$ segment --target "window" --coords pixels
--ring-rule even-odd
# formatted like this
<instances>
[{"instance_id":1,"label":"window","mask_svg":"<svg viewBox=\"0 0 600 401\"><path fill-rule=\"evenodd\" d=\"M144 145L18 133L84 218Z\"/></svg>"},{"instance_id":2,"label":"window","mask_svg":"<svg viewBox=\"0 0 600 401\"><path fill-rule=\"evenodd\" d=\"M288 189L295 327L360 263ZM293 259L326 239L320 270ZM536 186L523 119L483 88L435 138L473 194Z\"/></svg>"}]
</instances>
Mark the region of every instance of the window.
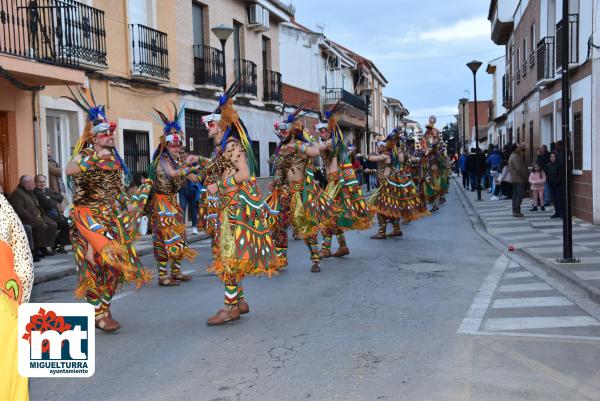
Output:
<instances>
[{"instance_id":1,"label":"window","mask_svg":"<svg viewBox=\"0 0 600 401\"><path fill-rule=\"evenodd\" d=\"M573 170L583 170L583 147L582 112L574 112L573 131Z\"/></svg>"},{"instance_id":2,"label":"window","mask_svg":"<svg viewBox=\"0 0 600 401\"><path fill-rule=\"evenodd\" d=\"M530 51L533 52L535 51L536 36L535 33L535 24L532 24L530 28Z\"/></svg>"},{"instance_id":3,"label":"window","mask_svg":"<svg viewBox=\"0 0 600 401\"><path fill-rule=\"evenodd\" d=\"M270 70L271 68L271 41L268 37L264 36L262 36L262 57L263 69L266 70Z\"/></svg>"},{"instance_id":4,"label":"window","mask_svg":"<svg viewBox=\"0 0 600 401\"><path fill-rule=\"evenodd\" d=\"M242 58L241 51L241 35L242 25L236 21L234 21L233 24L234 31L233 34L234 58L234 59L238 59Z\"/></svg>"},{"instance_id":5,"label":"window","mask_svg":"<svg viewBox=\"0 0 600 401\"><path fill-rule=\"evenodd\" d=\"M533 121L529 121L529 148L530 162L533 162L534 158L534 126Z\"/></svg>"},{"instance_id":6,"label":"window","mask_svg":"<svg viewBox=\"0 0 600 401\"><path fill-rule=\"evenodd\" d=\"M519 144L520 142L520 129L521 128L517 127L517 138L516 143Z\"/></svg>"},{"instance_id":7,"label":"window","mask_svg":"<svg viewBox=\"0 0 600 401\"><path fill-rule=\"evenodd\" d=\"M146 173L150 160L149 137L149 133L145 131L123 130L124 154L124 160L134 178L138 175Z\"/></svg>"},{"instance_id":8,"label":"window","mask_svg":"<svg viewBox=\"0 0 600 401\"><path fill-rule=\"evenodd\" d=\"M257 166L256 177L260 177L261 175L260 150L260 142L258 141L252 141L252 151L253 151Z\"/></svg>"},{"instance_id":9,"label":"window","mask_svg":"<svg viewBox=\"0 0 600 401\"><path fill-rule=\"evenodd\" d=\"M527 39L526 37L523 38L522 47L523 51L521 52L523 53L522 56L523 56L522 63L524 64L526 63L528 54Z\"/></svg>"},{"instance_id":10,"label":"window","mask_svg":"<svg viewBox=\"0 0 600 401\"><path fill-rule=\"evenodd\" d=\"M204 6L197 3L193 3L192 7L193 29L193 45L204 45Z\"/></svg>"},{"instance_id":11,"label":"window","mask_svg":"<svg viewBox=\"0 0 600 401\"><path fill-rule=\"evenodd\" d=\"M139 24L152 27L152 10L150 4L152 3L148 0L129 0L128 3L129 7L128 11L129 23L132 24Z\"/></svg>"}]
</instances>

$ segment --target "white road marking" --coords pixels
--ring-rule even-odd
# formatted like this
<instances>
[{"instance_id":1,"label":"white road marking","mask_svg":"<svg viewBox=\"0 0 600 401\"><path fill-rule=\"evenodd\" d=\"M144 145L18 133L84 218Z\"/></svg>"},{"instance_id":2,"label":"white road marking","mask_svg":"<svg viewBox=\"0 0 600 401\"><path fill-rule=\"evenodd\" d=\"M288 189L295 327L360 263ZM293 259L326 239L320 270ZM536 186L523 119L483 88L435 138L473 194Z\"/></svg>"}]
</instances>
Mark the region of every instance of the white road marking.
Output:
<instances>
[{"instance_id":1,"label":"white road marking","mask_svg":"<svg viewBox=\"0 0 600 401\"><path fill-rule=\"evenodd\" d=\"M491 301L493 295L504 272L506 267L509 263L509 259L505 255L501 255L496 261L489 274L484 281L470 308L462 322L457 332L463 334L478 333L484 315Z\"/></svg>"},{"instance_id":2,"label":"white road marking","mask_svg":"<svg viewBox=\"0 0 600 401\"><path fill-rule=\"evenodd\" d=\"M574 274L578 276L584 280L600 280L600 271L572 271Z\"/></svg>"},{"instance_id":3,"label":"white road marking","mask_svg":"<svg viewBox=\"0 0 600 401\"><path fill-rule=\"evenodd\" d=\"M484 326L484 331L498 331L517 330L532 329L555 328L577 327L600 326L600 322L590 316L556 316L554 317L528 317L506 318L500 318L486 319Z\"/></svg>"},{"instance_id":4,"label":"white road marking","mask_svg":"<svg viewBox=\"0 0 600 401\"><path fill-rule=\"evenodd\" d=\"M539 233L524 234L514 235L505 235L503 236L505 240L513 240L511 241L520 240L533 239L544 238L553 239L551 238L555 238L549 234L545 233L541 233L537 232Z\"/></svg>"},{"instance_id":5,"label":"white road marking","mask_svg":"<svg viewBox=\"0 0 600 401\"><path fill-rule=\"evenodd\" d=\"M496 309L503 308L518 308L537 307L560 306L566 306L575 305L571 301L564 297L533 297L529 298L518 298L500 299L496 299L491 307Z\"/></svg>"},{"instance_id":6,"label":"white road marking","mask_svg":"<svg viewBox=\"0 0 600 401\"><path fill-rule=\"evenodd\" d=\"M500 292L515 292L534 291L553 290L551 287L544 283L530 283L526 284L517 284L503 285L497 290Z\"/></svg>"},{"instance_id":7,"label":"white road marking","mask_svg":"<svg viewBox=\"0 0 600 401\"><path fill-rule=\"evenodd\" d=\"M521 278L531 277L535 276L531 273L527 271L522 271L520 272L508 273L503 277L506 279L510 279Z\"/></svg>"},{"instance_id":8,"label":"white road marking","mask_svg":"<svg viewBox=\"0 0 600 401\"><path fill-rule=\"evenodd\" d=\"M490 231L497 234L514 233L522 233L527 232L532 230L532 228L528 226L524 227L518 227L498 228L490 228L489 232Z\"/></svg>"}]
</instances>

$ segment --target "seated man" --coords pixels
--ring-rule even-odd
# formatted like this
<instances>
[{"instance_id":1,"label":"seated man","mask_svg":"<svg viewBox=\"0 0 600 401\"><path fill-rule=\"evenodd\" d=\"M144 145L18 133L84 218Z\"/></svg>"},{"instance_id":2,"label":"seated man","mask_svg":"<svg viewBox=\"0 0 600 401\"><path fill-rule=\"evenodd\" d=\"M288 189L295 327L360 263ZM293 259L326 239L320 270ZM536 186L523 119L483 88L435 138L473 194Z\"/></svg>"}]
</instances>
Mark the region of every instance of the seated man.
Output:
<instances>
[{"instance_id":1,"label":"seated man","mask_svg":"<svg viewBox=\"0 0 600 401\"><path fill-rule=\"evenodd\" d=\"M40 207L37 199L33 191L35 187L33 176L24 175L19 180L19 184L15 190L11 193L9 200L15 211L23 223L31 226L32 228L35 250L34 255L40 257L53 255L54 251L48 249L48 247L54 247L57 233L57 224L52 220L46 216Z\"/></svg>"},{"instance_id":2,"label":"seated man","mask_svg":"<svg viewBox=\"0 0 600 401\"><path fill-rule=\"evenodd\" d=\"M35 176L35 186L34 193L38 201L41 208L44 212L46 216L53 220L57 225L58 234L57 235L56 242L53 247L54 251L58 253L67 253L64 248L65 246L69 244L69 226L67 220L59 210L59 206L64 197L61 193L51 191L46 185L46 177L40 174Z\"/></svg>"}]
</instances>

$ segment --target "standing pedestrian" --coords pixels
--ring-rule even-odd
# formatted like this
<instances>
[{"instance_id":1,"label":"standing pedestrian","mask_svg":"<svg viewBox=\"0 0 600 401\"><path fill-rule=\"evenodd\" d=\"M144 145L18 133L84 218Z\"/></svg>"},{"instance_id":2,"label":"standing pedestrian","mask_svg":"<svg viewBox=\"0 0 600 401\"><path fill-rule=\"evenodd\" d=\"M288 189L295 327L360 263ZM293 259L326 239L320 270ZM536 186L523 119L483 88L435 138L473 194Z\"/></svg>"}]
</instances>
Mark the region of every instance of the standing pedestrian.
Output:
<instances>
[{"instance_id":1,"label":"standing pedestrian","mask_svg":"<svg viewBox=\"0 0 600 401\"><path fill-rule=\"evenodd\" d=\"M550 154L546 145L541 145L538 149L538 155L536 161L542 171L547 175L547 166L550 161ZM551 199L551 191L550 186L547 181L544 188L544 199L546 203L544 206L549 206Z\"/></svg>"},{"instance_id":2,"label":"standing pedestrian","mask_svg":"<svg viewBox=\"0 0 600 401\"><path fill-rule=\"evenodd\" d=\"M562 166L555 151L550 154L550 161L547 165L547 180L546 180L550 187L552 196L552 201L554 205L554 213L550 218L562 218L563 209L562 208L563 195L562 176Z\"/></svg>"},{"instance_id":3,"label":"standing pedestrian","mask_svg":"<svg viewBox=\"0 0 600 401\"><path fill-rule=\"evenodd\" d=\"M470 152L467 156L466 165L467 172L469 177L470 187L472 192L477 189L477 177L476 179L477 173L477 155L475 152L475 148L471 148Z\"/></svg>"},{"instance_id":4,"label":"standing pedestrian","mask_svg":"<svg viewBox=\"0 0 600 401\"><path fill-rule=\"evenodd\" d=\"M525 164L524 157L526 147L525 143L521 143L521 144L513 146L513 151L510 157L508 166L511 177L513 188L512 209L513 217L524 217L521 211L521 204L525 194L526 187L528 180L528 172Z\"/></svg>"},{"instance_id":5,"label":"standing pedestrian","mask_svg":"<svg viewBox=\"0 0 600 401\"><path fill-rule=\"evenodd\" d=\"M544 194L544 187L546 183L546 176L544 172L537 163L534 163L532 170L529 176L529 183L531 184L532 198L532 208L530 211L538 211L538 205L540 206L542 211L545 211Z\"/></svg>"},{"instance_id":6,"label":"standing pedestrian","mask_svg":"<svg viewBox=\"0 0 600 401\"><path fill-rule=\"evenodd\" d=\"M469 178L467 170L467 161L468 153L466 149L464 149L458 161L460 173L462 177L462 180L463 188L467 190L469 189Z\"/></svg>"}]
</instances>

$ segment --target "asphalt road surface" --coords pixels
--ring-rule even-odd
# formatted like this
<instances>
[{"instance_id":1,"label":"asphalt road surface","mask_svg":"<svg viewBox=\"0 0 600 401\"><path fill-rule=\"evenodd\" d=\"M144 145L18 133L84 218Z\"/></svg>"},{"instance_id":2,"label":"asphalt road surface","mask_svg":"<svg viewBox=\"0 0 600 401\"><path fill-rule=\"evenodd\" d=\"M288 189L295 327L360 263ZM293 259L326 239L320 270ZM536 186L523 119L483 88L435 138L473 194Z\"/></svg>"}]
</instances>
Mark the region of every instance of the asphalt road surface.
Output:
<instances>
[{"instance_id":1,"label":"asphalt road surface","mask_svg":"<svg viewBox=\"0 0 600 401\"><path fill-rule=\"evenodd\" d=\"M97 333L95 376L85 379L31 379L31 400L167 401L300 400L408 400L499 400L600 400L600 314L597 307L558 282L531 274L536 268L501 252L476 233L456 193L449 193L448 202L435 215L404 226L405 238L377 241L368 239L376 230L347 234L351 253L347 258L323 260L321 274L310 273L308 254L303 242L290 240L290 267L275 278L246 279L243 286L252 311L239 321L220 327L208 327L205 320L222 306L223 288L218 279L204 271L211 258L208 241L194 244L201 254L193 264L186 263L183 270L192 271L193 280L178 287L159 287L155 283L136 292L125 287L113 301L113 315L124 326L115 334ZM71 302L75 278L69 277L35 286L32 302ZM142 260L152 267L151 255Z\"/></svg>"}]
</instances>

